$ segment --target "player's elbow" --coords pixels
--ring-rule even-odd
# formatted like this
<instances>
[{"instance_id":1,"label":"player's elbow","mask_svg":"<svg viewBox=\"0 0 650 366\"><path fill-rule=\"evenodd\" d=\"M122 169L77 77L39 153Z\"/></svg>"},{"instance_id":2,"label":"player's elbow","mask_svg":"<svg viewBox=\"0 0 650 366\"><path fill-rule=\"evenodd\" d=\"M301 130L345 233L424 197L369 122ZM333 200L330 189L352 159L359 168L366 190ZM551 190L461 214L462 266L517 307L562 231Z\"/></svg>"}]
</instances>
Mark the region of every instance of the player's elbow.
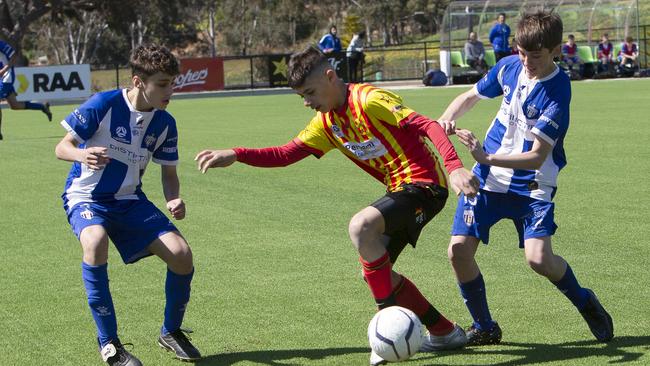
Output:
<instances>
[{"instance_id":1,"label":"player's elbow","mask_svg":"<svg viewBox=\"0 0 650 366\"><path fill-rule=\"evenodd\" d=\"M530 161L531 170L540 170L545 160L545 156L541 154L534 154L533 158Z\"/></svg>"}]
</instances>

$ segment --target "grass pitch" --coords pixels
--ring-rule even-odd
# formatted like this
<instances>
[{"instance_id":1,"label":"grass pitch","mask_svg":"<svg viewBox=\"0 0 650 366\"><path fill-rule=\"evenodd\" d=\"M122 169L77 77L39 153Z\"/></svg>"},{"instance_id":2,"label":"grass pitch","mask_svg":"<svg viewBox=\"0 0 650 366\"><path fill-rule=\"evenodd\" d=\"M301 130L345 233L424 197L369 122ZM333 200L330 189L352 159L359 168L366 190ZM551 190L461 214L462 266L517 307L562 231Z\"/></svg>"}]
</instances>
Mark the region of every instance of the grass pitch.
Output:
<instances>
[{"instance_id":1,"label":"grass pitch","mask_svg":"<svg viewBox=\"0 0 650 366\"><path fill-rule=\"evenodd\" d=\"M200 175L192 159L200 149L239 146L260 147L285 143L299 132L313 116L295 95L174 100L169 109L179 122L182 195L188 206L187 219L176 223L193 248L196 266L191 299L184 325L194 329L193 340L205 357L198 365L367 365L368 357L366 327L374 312L373 300L361 277L357 256L347 237L348 218L383 194L383 187L334 150L319 161L312 157L284 169L258 169L241 164ZM571 125L566 141L568 164L560 176L556 212L559 229L553 240L555 251L568 260L583 285L594 289L615 320L616 339L608 345L596 343L576 310L550 283L527 268L511 223L504 221L493 227L491 244L480 248L477 257L485 277L492 313L505 331L502 345L415 356L407 365L556 365L650 364L650 275L647 270L650 207L649 80L574 82ZM80 273L81 249L68 224L59 199L70 164L56 160L53 150L64 131L56 122L48 124L39 112L2 110L4 141L0 142L0 246L0 365L101 365L96 348L94 324L87 306ZM163 314L165 265L153 257L126 267L111 247L109 269L121 340L135 344L131 350L146 365L182 365L155 344ZM456 200L450 198L446 207L425 229L416 250L405 250L395 268L411 278L445 315L465 326L471 321L459 294L445 254ZM435 119L452 99L465 88L399 90L407 105ZM483 101L459 123L483 136L501 100ZM152 163L144 179L144 190L155 204L164 209L158 167ZM74 106L54 107L55 122L62 119ZM467 167L472 161L464 148L452 137Z\"/></svg>"}]
</instances>

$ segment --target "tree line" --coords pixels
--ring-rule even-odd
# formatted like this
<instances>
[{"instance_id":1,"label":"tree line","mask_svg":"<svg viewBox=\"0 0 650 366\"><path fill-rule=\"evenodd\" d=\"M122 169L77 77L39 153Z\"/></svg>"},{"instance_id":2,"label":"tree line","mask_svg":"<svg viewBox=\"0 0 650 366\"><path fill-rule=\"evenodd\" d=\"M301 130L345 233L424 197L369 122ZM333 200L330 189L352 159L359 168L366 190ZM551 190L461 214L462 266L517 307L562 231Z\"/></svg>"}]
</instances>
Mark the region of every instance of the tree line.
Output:
<instances>
[{"instance_id":1,"label":"tree line","mask_svg":"<svg viewBox=\"0 0 650 366\"><path fill-rule=\"evenodd\" d=\"M45 55L52 64L87 63L99 65L125 64L132 49L142 42L155 42L165 44L181 56L222 56L290 52L307 44L316 42L328 31L330 24L336 24L344 44L355 32L366 31L370 45L387 45L411 41L437 32L449 0L334 0L326 2L319 1L275 0L17 0L0 0L0 38L8 42L16 49L18 56L17 64L22 66Z\"/></svg>"}]
</instances>

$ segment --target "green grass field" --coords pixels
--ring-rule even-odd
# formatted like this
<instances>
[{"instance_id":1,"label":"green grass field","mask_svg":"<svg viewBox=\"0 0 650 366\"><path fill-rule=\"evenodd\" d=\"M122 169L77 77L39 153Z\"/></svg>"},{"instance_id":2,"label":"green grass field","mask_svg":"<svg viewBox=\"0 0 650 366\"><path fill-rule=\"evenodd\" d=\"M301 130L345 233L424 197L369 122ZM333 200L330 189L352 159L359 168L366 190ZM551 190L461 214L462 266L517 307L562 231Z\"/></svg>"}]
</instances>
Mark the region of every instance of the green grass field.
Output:
<instances>
[{"instance_id":1,"label":"green grass field","mask_svg":"<svg viewBox=\"0 0 650 366\"><path fill-rule=\"evenodd\" d=\"M312 157L284 169L257 169L242 164L200 175L192 159L200 149L283 144L296 135L312 117L296 95L184 100L173 101L169 109L179 123L182 195L188 206L187 219L176 223L193 248L196 268L192 296L184 325L195 330L193 340L205 357L198 365L366 365L368 361L367 324L374 312L374 303L361 277L357 256L347 236L348 218L383 194L383 187L334 150L319 161ZM566 142L569 163L560 176L556 213L559 229L553 241L556 252L568 260L582 284L594 289L615 320L616 339L608 345L596 343L575 308L548 281L528 269L511 223L503 221L493 228L489 247L481 247L477 256L485 278L492 312L504 331L503 344L444 353L419 354L405 365L650 365L650 276L648 269L650 226L650 152L649 101L650 80L574 82L571 125ZM81 251L62 210L60 196L70 164L55 159L54 148L64 131L57 123L47 123L40 112L2 110L4 141L0 141L0 248L0 365L101 365L80 273ZM155 344L163 312L165 265L154 257L126 267L111 247L109 269L121 340L135 344L131 350L146 365L182 365ZM471 320L458 292L445 252L456 201L450 198L446 208L425 229L416 250L406 250L395 267L410 277L444 314L466 327ZM406 105L435 118L462 88L400 90ZM483 101L459 123L483 136L501 100ZM144 189L152 201L164 209L158 167L152 163L144 180ZM61 120L74 106L54 107L55 121ZM471 158L453 137L467 166Z\"/></svg>"}]
</instances>

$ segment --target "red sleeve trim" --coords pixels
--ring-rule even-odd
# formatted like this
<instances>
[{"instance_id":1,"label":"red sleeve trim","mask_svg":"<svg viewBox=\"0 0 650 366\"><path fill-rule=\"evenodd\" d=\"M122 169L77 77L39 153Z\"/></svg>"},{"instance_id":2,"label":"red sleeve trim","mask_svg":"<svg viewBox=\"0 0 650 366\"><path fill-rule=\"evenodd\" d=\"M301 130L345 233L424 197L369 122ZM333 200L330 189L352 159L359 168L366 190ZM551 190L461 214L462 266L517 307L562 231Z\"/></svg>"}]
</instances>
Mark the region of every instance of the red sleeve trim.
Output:
<instances>
[{"instance_id":1,"label":"red sleeve trim","mask_svg":"<svg viewBox=\"0 0 650 366\"><path fill-rule=\"evenodd\" d=\"M283 167L292 164L305 158L314 153L301 143L304 146L299 146L294 139L285 145L258 149L253 149L238 147L234 149L237 156L237 161L241 162L248 165L259 167Z\"/></svg>"},{"instance_id":2,"label":"red sleeve trim","mask_svg":"<svg viewBox=\"0 0 650 366\"><path fill-rule=\"evenodd\" d=\"M458 156L455 148L442 128L437 122L415 112L414 112L400 122L400 127L407 128L414 128L420 136L425 136L431 140L443 159L445 167L448 173L463 167L462 162Z\"/></svg>"}]
</instances>

